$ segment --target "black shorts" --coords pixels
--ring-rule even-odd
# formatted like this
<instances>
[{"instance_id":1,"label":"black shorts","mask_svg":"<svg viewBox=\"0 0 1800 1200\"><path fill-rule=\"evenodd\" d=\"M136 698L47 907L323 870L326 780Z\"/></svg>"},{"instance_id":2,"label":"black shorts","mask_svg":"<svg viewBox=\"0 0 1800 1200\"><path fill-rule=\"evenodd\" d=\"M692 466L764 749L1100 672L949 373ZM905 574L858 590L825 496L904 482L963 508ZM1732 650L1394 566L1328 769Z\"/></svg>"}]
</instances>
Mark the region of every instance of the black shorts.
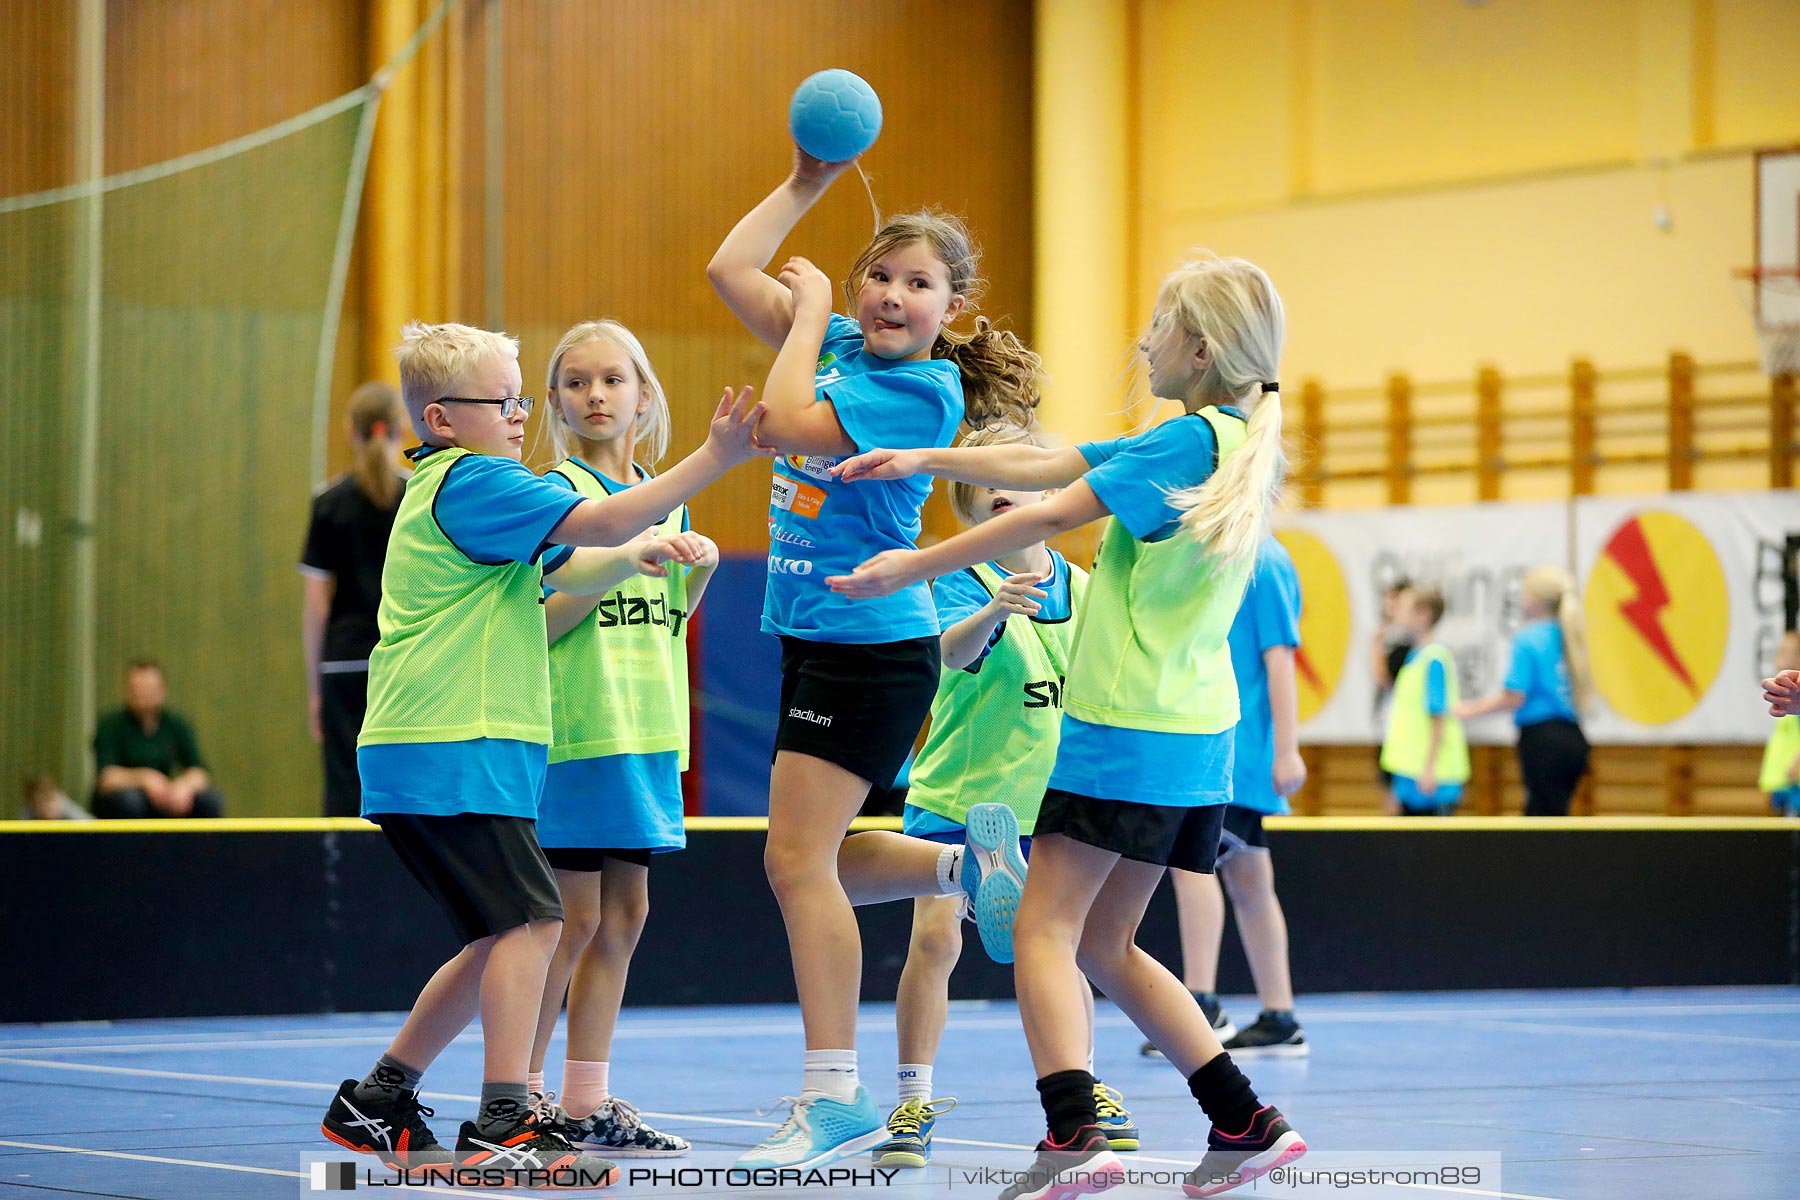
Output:
<instances>
[{"instance_id":1,"label":"black shorts","mask_svg":"<svg viewBox=\"0 0 1800 1200\"><path fill-rule=\"evenodd\" d=\"M607 848L601 849L579 848L544 848L543 852L550 866L556 870L572 872L598 872L603 871L605 859L610 859L647 868L653 852L647 848Z\"/></svg>"},{"instance_id":2,"label":"black shorts","mask_svg":"<svg viewBox=\"0 0 1800 1200\"><path fill-rule=\"evenodd\" d=\"M1218 858L1226 805L1219 804L1190 807L1164 806L1088 797L1052 788L1046 794L1034 828L1035 840L1052 833L1119 854L1124 858L1201 873L1211 873Z\"/></svg>"},{"instance_id":3,"label":"black shorts","mask_svg":"<svg viewBox=\"0 0 1800 1200\"><path fill-rule=\"evenodd\" d=\"M1263 824L1264 814L1257 810L1237 805L1226 805L1224 814L1219 863L1240 852L1268 853L1267 835Z\"/></svg>"},{"instance_id":4,"label":"black shorts","mask_svg":"<svg viewBox=\"0 0 1800 1200\"><path fill-rule=\"evenodd\" d=\"M535 821L526 818L473 813L438 816L386 813L377 816L385 837L410 872L433 897L465 945L539 919L562 919L560 894L535 833Z\"/></svg>"},{"instance_id":5,"label":"black shorts","mask_svg":"<svg viewBox=\"0 0 1800 1200\"><path fill-rule=\"evenodd\" d=\"M891 785L910 754L936 693L940 671L939 640L933 637L874 644L823 643L782 636L782 678L775 752L788 751L806 754L832 763L878 786Z\"/></svg>"}]
</instances>

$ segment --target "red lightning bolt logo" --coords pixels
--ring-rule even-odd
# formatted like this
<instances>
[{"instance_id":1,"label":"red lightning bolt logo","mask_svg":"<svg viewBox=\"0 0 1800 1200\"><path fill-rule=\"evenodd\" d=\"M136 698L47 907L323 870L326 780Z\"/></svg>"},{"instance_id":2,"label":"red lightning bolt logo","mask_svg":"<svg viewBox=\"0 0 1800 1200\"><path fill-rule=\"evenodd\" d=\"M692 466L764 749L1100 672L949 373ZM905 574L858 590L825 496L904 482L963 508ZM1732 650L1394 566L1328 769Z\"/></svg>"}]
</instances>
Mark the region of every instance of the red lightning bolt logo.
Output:
<instances>
[{"instance_id":1,"label":"red lightning bolt logo","mask_svg":"<svg viewBox=\"0 0 1800 1200\"><path fill-rule=\"evenodd\" d=\"M1303 647L1295 647L1295 663L1298 673L1317 693L1324 694L1327 690L1323 680L1307 656Z\"/></svg>"},{"instance_id":2,"label":"red lightning bolt logo","mask_svg":"<svg viewBox=\"0 0 1800 1200\"><path fill-rule=\"evenodd\" d=\"M1681 680L1697 699L1701 691L1670 641L1661 623L1661 613L1672 601L1647 541L1640 520L1634 517L1619 528L1607 544L1604 552L1636 587L1635 595L1619 604L1620 613L1664 664Z\"/></svg>"}]
</instances>

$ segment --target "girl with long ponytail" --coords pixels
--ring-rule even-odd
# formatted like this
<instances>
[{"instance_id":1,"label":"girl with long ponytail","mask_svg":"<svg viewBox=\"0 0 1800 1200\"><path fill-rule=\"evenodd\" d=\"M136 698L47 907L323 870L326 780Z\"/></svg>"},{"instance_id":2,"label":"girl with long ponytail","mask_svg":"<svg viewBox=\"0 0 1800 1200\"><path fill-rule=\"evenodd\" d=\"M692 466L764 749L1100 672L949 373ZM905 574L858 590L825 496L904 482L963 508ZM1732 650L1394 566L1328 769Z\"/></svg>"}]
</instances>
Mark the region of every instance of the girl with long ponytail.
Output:
<instances>
[{"instance_id":1,"label":"girl with long ponytail","mask_svg":"<svg viewBox=\"0 0 1800 1200\"><path fill-rule=\"evenodd\" d=\"M1571 576L1559 567L1541 566L1527 573L1523 582L1523 605L1526 622L1512 637L1510 665L1500 689L1486 697L1459 705L1456 713L1463 721L1495 712L1511 712L1518 731L1517 752L1526 793L1525 816L1567 816L1573 795L1588 766L1590 750L1579 720L1593 693L1582 610Z\"/></svg>"},{"instance_id":2,"label":"girl with long ponytail","mask_svg":"<svg viewBox=\"0 0 1800 1200\"><path fill-rule=\"evenodd\" d=\"M1284 474L1278 368L1285 324L1281 298L1266 274L1250 262L1207 254L1183 265L1165 278L1141 350L1155 397L1181 401L1185 413L1140 434L1063 450L1016 444L866 452L833 469L841 478L891 480L924 473L995 489L1063 489L925 550L887 551L827 583L850 597L876 596L1003 555L1098 519L1107 522L1071 651L1057 757L1038 818L1030 868L1013 933L1016 985L1049 1129L1038 1158L1002 1200L1107 1188L1124 1177L1097 1117L1080 1001L1083 972L1123 1009L1180 1073L1212 1124L1206 1157L1184 1183L1188 1195L1203 1196L1233 1188L1305 1153L1305 1143L1276 1109L1259 1102L1189 990L1134 943L1135 932L1165 867L1212 872L1228 803L1238 699L1227 640Z\"/></svg>"}]
</instances>

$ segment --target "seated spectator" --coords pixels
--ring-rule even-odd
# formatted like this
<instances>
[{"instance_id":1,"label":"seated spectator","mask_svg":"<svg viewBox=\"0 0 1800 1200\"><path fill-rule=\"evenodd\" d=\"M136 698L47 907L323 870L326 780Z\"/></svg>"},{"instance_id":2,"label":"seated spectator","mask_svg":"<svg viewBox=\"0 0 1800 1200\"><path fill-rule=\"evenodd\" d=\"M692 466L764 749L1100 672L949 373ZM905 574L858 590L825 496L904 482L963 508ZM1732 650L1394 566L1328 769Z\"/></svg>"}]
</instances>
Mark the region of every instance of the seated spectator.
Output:
<instances>
[{"instance_id":1,"label":"seated spectator","mask_svg":"<svg viewBox=\"0 0 1800 1200\"><path fill-rule=\"evenodd\" d=\"M46 820L92 820L93 816L67 796L52 778L45 774L24 780L24 792L26 803L25 819Z\"/></svg>"},{"instance_id":2,"label":"seated spectator","mask_svg":"<svg viewBox=\"0 0 1800 1200\"><path fill-rule=\"evenodd\" d=\"M115 819L154 817L219 817L223 811L223 797L213 788L192 728L183 718L165 708L166 688L160 664L148 659L133 662L126 671L125 706L100 718L94 740L97 776L92 806L95 817Z\"/></svg>"}]
</instances>

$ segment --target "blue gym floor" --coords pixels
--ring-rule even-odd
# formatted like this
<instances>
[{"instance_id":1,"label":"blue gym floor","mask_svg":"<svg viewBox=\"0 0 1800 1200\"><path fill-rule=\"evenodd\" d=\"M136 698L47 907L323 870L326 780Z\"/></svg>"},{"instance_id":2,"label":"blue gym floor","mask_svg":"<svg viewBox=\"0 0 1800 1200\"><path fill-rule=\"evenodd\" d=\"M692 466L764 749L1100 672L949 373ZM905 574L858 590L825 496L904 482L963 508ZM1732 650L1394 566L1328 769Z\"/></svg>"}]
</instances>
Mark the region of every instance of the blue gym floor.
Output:
<instances>
[{"instance_id":1,"label":"blue gym floor","mask_svg":"<svg viewBox=\"0 0 1800 1200\"><path fill-rule=\"evenodd\" d=\"M1556 1200L1671 1197L1791 1200L1800 1195L1800 987L1667 990L1306 996L1299 1011L1314 1049L1309 1059L1245 1061L1259 1093L1282 1107L1324 1164L1331 1156L1424 1151L1502 1155L1502 1180L1471 1186L1398 1186L1349 1194ZM319 1138L318 1122L338 1080L364 1072L398 1026L398 1015L179 1020L0 1028L0 1197L96 1196L159 1199L313 1196L309 1162L352 1158ZM720 1167L780 1118L756 1116L756 1104L797 1088L801 1035L794 1008L628 1009L615 1042L613 1087L661 1127L692 1139L701 1164ZM1023 1037L1011 1003L955 1004L937 1068L938 1094L957 1096L960 1107L940 1122L933 1174L900 1173L892 1187L855 1187L857 1196L993 1195L999 1188L951 1180L949 1164L1021 1168L1042 1128ZM1129 1167L1178 1171L1197 1159L1206 1125L1170 1066L1138 1055L1139 1034L1103 1002L1099 1018L1098 1073L1122 1092L1143 1131L1144 1151L1123 1157ZM434 1129L446 1143L473 1109L481 1067L478 1029L460 1038L425 1078ZM861 1041L864 1075L884 1108L892 1101L892 1006L865 1005ZM685 1190L638 1184L605 1195L724 1194L723 1185ZM1330 1186L1269 1187L1266 1182L1248 1196L1344 1195ZM1179 1189L1127 1187L1113 1196L1179 1195ZM1226 1006L1240 1020L1254 1016L1254 1002L1237 997Z\"/></svg>"}]
</instances>

